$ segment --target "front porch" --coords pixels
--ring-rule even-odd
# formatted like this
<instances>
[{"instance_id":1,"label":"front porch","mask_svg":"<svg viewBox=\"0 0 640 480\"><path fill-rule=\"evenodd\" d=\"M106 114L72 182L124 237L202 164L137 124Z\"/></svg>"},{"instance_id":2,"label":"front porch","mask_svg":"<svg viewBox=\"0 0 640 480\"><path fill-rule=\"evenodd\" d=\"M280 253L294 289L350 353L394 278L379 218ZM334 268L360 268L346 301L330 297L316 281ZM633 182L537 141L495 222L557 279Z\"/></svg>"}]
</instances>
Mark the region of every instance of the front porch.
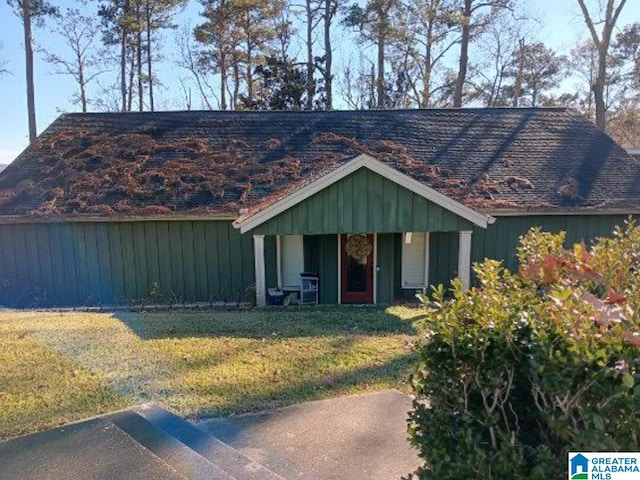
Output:
<instances>
[{"instance_id":1,"label":"front porch","mask_svg":"<svg viewBox=\"0 0 640 480\"><path fill-rule=\"evenodd\" d=\"M470 281L471 231L454 232L406 232L359 234L295 235L254 235L256 279L256 292L258 306L266 303L268 289L276 287L286 292L297 292L300 287L300 272L312 272L318 274L319 284L319 304L390 304L398 300L413 299L416 292L432 284L445 283L457 275L467 287ZM354 236L369 244L370 253L364 258L357 258L348 253L348 243Z\"/></svg>"},{"instance_id":2,"label":"front porch","mask_svg":"<svg viewBox=\"0 0 640 480\"><path fill-rule=\"evenodd\" d=\"M319 278L319 302L327 304L355 303L388 304L403 298L413 298L417 290L458 277L468 287L470 279L472 230L476 227L485 228L492 219L461 204L367 155L361 155L288 195L237 220L234 224L242 234L253 235L257 305L266 304L267 288L295 289L301 272L315 272Z\"/></svg>"}]
</instances>

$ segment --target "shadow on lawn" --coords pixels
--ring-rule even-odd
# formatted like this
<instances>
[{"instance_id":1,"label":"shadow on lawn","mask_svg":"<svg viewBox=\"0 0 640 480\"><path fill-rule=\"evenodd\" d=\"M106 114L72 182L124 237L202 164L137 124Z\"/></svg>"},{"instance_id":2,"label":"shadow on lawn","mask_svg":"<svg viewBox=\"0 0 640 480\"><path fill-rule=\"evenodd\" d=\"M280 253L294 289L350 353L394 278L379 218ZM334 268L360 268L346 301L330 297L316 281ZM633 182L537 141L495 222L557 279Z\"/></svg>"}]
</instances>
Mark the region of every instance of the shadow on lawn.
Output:
<instances>
[{"instance_id":1,"label":"shadow on lawn","mask_svg":"<svg viewBox=\"0 0 640 480\"><path fill-rule=\"evenodd\" d=\"M286 338L345 335L379 336L400 334L411 335L417 334L412 324L420 315L405 319L379 308L356 308L342 307L334 309L296 309L194 312L163 312L145 313L117 312L112 316L129 327L140 339L147 340L170 338L228 337L258 339L269 338Z\"/></svg>"},{"instance_id":2,"label":"shadow on lawn","mask_svg":"<svg viewBox=\"0 0 640 480\"><path fill-rule=\"evenodd\" d=\"M352 393L352 387L378 383L388 383L390 388L408 382L408 375L416 360L416 355L412 352L407 352L396 356L387 361L358 368L351 371L300 382L277 389L253 395L244 395L236 401L232 399L220 409L226 412L240 412L241 414L233 417L204 415L195 420L212 420L215 425L210 432L215 436L220 435L223 441L233 442L236 437L242 434L244 428L252 428L264 421L268 421L269 417L260 413L300 403L329 398Z\"/></svg>"}]
</instances>

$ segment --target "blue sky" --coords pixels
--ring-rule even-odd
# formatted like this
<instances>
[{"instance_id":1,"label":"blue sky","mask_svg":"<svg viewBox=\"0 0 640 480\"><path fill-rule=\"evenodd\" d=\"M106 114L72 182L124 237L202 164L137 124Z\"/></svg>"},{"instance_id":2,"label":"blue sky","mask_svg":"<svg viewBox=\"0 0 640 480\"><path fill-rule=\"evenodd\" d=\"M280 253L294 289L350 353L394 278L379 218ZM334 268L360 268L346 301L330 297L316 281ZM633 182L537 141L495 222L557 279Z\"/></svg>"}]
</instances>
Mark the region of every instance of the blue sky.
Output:
<instances>
[{"instance_id":1,"label":"blue sky","mask_svg":"<svg viewBox=\"0 0 640 480\"><path fill-rule=\"evenodd\" d=\"M11 74L0 77L0 163L10 163L26 146L28 141L24 71L23 33L20 22L4 1L0 0L0 60L6 61ZM539 21L539 39L562 53L566 53L580 39L586 38L586 30L576 0L527 0L527 7ZM35 84L38 133L42 131L62 112L78 110L69 100L75 86L71 78L52 74L51 67L36 54L35 65ZM166 33L163 42L166 52L166 58L158 71L160 79L164 86L157 93L157 109L175 109L184 108L175 92L180 90L179 78L188 78L188 73L176 66L177 55L174 40L171 33ZM640 21L640 0L628 0L618 25ZM60 41L45 29L35 29L34 36L39 44L52 50L60 50ZM334 41L336 48L334 55L338 67L353 51L352 42L344 40ZM193 0L191 5L176 18L177 23L183 23L190 18L192 25L197 24L199 7ZM76 2L64 0L51 0L60 7L74 6ZM194 102L193 108L199 108L198 102Z\"/></svg>"}]
</instances>

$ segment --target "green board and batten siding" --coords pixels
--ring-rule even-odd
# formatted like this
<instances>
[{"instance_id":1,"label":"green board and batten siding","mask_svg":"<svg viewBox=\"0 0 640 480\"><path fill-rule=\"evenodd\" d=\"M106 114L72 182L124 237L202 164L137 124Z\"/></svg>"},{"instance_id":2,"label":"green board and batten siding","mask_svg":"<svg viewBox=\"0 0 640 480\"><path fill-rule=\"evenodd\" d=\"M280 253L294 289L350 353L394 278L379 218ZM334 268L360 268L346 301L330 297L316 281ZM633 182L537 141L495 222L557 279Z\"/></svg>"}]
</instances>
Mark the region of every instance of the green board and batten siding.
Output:
<instances>
[{"instance_id":1,"label":"green board and batten siding","mask_svg":"<svg viewBox=\"0 0 640 480\"><path fill-rule=\"evenodd\" d=\"M347 176L253 229L250 233L271 235L298 234L310 235L338 233L388 233L412 231L460 231L472 229L472 223L366 168L362 168Z\"/></svg>"},{"instance_id":2,"label":"green board and batten siding","mask_svg":"<svg viewBox=\"0 0 640 480\"><path fill-rule=\"evenodd\" d=\"M183 301L188 302L237 301L254 282L254 262L252 236L239 234L229 221L140 221L140 222L0 224L0 298L7 304L54 306L97 305L119 305L137 301ZM151 299L151 287L158 284L159 295ZM272 258L276 257L274 244Z\"/></svg>"},{"instance_id":3,"label":"green board and batten siding","mask_svg":"<svg viewBox=\"0 0 640 480\"><path fill-rule=\"evenodd\" d=\"M622 226L628 217L623 215L546 216L498 217L495 223L491 225L487 229L475 228L472 237L472 262L478 262L486 258L502 260L505 266L512 270L518 268L516 253L519 237L527 232L530 228L538 226L544 230L554 232L567 231L566 246L583 242L588 245L597 237L610 236L617 225ZM401 289L402 233L385 233L377 235L377 303L387 304L399 299L414 300L415 289ZM337 303L337 240L335 235L318 236L305 237L305 268L321 274L321 303ZM431 284L448 284L458 268L459 237L457 232L430 232L429 279ZM311 247L316 251L310 252Z\"/></svg>"},{"instance_id":4,"label":"green board and batten siding","mask_svg":"<svg viewBox=\"0 0 640 480\"><path fill-rule=\"evenodd\" d=\"M305 271L314 272L319 275L319 302L323 304L334 304L338 303L338 245L336 235L315 235L311 236L305 236L303 246Z\"/></svg>"},{"instance_id":5,"label":"green board and batten siding","mask_svg":"<svg viewBox=\"0 0 640 480\"><path fill-rule=\"evenodd\" d=\"M555 232L563 231L567 232L565 245L568 247L576 243L584 243L588 245L597 238L611 236L615 226L624 226L624 222L630 217L623 215L555 215L551 216L533 215L531 216L519 216L497 217L496 222L485 229L474 227L472 237L472 261L476 262L488 258L501 260L507 268L514 270L518 268L516 252L519 237L534 227L541 227L544 231Z\"/></svg>"},{"instance_id":6,"label":"green board and batten siding","mask_svg":"<svg viewBox=\"0 0 640 480\"><path fill-rule=\"evenodd\" d=\"M0 224L0 304L32 306L118 305L142 300L149 301L151 285L156 283L165 299L188 302L237 301L245 290L254 283L253 234L240 235L229 221L139 221L135 222L101 222ZM536 225L548 231L567 230L567 245L577 242L589 243L596 237L610 235L616 225L622 225L628 216L578 215L574 216L543 216L499 217L488 229L474 228L472 238L472 262L495 257L511 269L517 268L516 250L518 237ZM320 302L338 303L338 246L336 234L304 236L305 269L320 274ZM413 298L413 291L401 289L402 233L378 233L377 299L379 303L391 303L394 299ZM432 232L430 236L429 278L431 283L447 283L457 269L458 249L458 232ZM276 236L265 237L265 266L267 287L277 286Z\"/></svg>"}]
</instances>

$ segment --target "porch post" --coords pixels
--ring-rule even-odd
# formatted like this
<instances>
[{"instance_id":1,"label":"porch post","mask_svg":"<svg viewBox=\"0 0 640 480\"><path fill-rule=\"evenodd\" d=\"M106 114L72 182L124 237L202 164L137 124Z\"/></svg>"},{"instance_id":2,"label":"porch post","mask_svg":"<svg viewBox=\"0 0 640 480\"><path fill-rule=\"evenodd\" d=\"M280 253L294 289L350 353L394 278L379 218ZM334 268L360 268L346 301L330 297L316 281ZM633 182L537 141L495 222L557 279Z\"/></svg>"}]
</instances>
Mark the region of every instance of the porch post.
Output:
<instances>
[{"instance_id":1,"label":"porch post","mask_svg":"<svg viewBox=\"0 0 640 480\"><path fill-rule=\"evenodd\" d=\"M257 306L263 306L266 304L265 271L264 246L264 235L253 235L254 243L254 254L255 274L256 296L256 302Z\"/></svg>"},{"instance_id":2,"label":"porch post","mask_svg":"<svg viewBox=\"0 0 640 480\"><path fill-rule=\"evenodd\" d=\"M468 289L470 285L471 265L471 239L472 231L459 231L459 245L458 268L458 275L462 283L464 291Z\"/></svg>"}]
</instances>

